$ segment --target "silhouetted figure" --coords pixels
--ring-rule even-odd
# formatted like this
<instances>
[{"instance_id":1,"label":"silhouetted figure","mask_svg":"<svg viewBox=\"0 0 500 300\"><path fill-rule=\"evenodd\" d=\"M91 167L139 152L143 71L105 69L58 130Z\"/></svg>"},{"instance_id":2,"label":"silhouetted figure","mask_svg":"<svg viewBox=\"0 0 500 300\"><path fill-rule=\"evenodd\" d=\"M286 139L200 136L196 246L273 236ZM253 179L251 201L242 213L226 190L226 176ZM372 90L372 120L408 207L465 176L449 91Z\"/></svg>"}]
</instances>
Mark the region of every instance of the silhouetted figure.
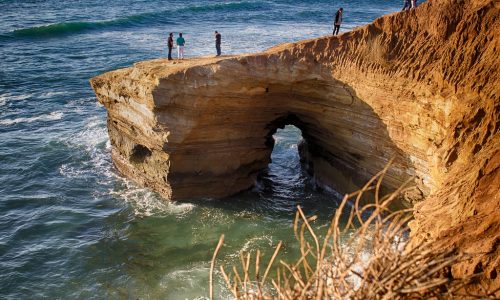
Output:
<instances>
[{"instance_id":1,"label":"silhouetted figure","mask_svg":"<svg viewBox=\"0 0 500 300\"><path fill-rule=\"evenodd\" d=\"M413 0L404 0L404 6L402 10L403 11L408 10L410 9L412 5L411 2Z\"/></svg>"},{"instance_id":2,"label":"silhouetted figure","mask_svg":"<svg viewBox=\"0 0 500 300\"><path fill-rule=\"evenodd\" d=\"M170 33L168 39L168 60L172 60L172 50L174 46L173 35L173 33Z\"/></svg>"},{"instance_id":3,"label":"silhouetted figure","mask_svg":"<svg viewBox=\"0 0 500 300\"><path fill-rule=\"evenodd\" d=\"M221 34L216 31L215 32L215 43L217 54L216 56L220 56L221 54Z\"/></svg>"},{"instance_id":4,"label":"silhouetted figure","mask_svg":"<svg viewBox=\"0 0 500 300\"><path fill-rule=\"evenodd\" d=\"M182 36L182 33L179 33L179 36L176 41L178 50L178 59L184 59L184 52L185 40Z\"/></svg>"},{"instance_id":5,"label":"silhouetted figure","mask_svg":"<svg viewBox=\"0 0 500 300\"><path fill-rule=\"evenodd\" d=\"M340 27L342 22L343 14L343 8L339 8L335 15L334 24L333 35L337 35L339 32Z\"/></svg>"},{"instance_id":6,"label":"silhouetted figure","mask_svg":"<svg viewBox=\"0 0 500 300\"><path fill-rule=\"evenodd\" d=\"M414 9L415 9L417 5L416 4L417 0L411 0L411 8Z\"/></svg>"}]
</instances>

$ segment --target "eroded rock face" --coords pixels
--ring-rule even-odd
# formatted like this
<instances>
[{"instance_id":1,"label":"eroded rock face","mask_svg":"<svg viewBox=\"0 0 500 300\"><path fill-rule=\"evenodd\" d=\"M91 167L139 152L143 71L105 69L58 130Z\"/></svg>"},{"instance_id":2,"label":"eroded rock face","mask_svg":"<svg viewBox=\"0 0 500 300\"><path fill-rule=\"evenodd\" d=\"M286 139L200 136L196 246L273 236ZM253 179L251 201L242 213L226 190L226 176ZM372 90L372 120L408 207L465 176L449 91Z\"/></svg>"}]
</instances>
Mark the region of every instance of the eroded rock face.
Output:
<instances>
[{"instance_id":1,"label":"eroded rock face","mask_svg":"<svg viewBox=\"0 0 500 300\"><path fill-rule=\"evenodd\" d=\"M476 257L485 273L497 275L500 212L499 185L500 140L498 132L500 110L499 97L499 46L500 11L498 2L485 0L429 0L415 10L385 16L368 25L336 37L328 37L277 46L262 53L220 58L199 58L174 63L162 59L138 63L132 67L103 74L90 80L98 99L108 109L108 125L114 163L123 174L173 200L200 197L223 197L251 187L258 172L268 165L273 144L272 134L280 127L291 123L301 129L307 144L302 151L316 180L343 192L351 192L384 167L392 157L395 161L385 180L387 188L396 188L411 177L425 200L417 204L413 232L422 238L445 239L443 245L484 252ZM474 272L466 266L455 269L456 274ZM466 232L474 233L474 239L467 238Z\"/></svg>"}]
</instances>

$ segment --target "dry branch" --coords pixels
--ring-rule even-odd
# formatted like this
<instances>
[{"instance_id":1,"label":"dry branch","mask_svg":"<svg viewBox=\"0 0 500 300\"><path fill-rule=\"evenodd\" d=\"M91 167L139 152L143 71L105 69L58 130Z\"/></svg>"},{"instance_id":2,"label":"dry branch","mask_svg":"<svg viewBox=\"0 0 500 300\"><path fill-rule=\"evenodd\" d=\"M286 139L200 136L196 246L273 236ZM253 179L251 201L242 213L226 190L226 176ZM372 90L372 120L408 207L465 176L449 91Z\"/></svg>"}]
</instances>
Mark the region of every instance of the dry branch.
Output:
<instances>
[{"instance_id":1,"label":"dry branch","mask_svg":"<svg viewBox=\"0 0 500 300\"><path fill-rule=\"evenodd\" d=\"M463 287L470 279L455 279L444 276L452 265L468 257L456 253L455 248L437 252L432 242L425 242L418 245L412 243L407 224L411 217L411 210L390 211L390 204L399 199L408 188L406 184L390 194L381 197L380 192L383 178L389 166L373 177L361 190L345 196L332 218L330 225L320 243L319 233L310 224L317 218L307 217L299 205L293 225L294 234L298 242L301 256L295 261L290 263L279 259L280 264L276 268L276 277L268 280L268 276L282 246L281 240L277 245L261 279L259 275L261 250L256 252L255 259L255 273L252 279L249 270L252 253L241 254L241 267L242 275L234 265L232 276L227 275L221 265L222 276L235 299L408 299L435 298L439 299L463 296ZM368 191L373 191L374 202L361 206L361 199ZM483 295L466 295L468 299L491 297L495 291L488 292L485 288ZM217 253L222 243L220 241L212 259L211 275ZM341 224L342 217L347 220L346 224Z\"/></svg>"}]
</instances>

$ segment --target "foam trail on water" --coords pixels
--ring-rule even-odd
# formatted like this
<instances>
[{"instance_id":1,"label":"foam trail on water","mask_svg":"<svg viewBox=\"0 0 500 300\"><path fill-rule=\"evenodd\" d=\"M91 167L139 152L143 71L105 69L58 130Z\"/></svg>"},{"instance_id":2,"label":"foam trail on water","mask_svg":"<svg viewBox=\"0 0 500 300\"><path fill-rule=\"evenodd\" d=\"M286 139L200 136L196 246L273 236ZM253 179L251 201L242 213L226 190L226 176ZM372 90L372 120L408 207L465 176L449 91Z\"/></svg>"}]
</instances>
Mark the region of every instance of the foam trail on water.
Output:
<instances>
[{"instance_id":1,"label":"foam trail on water","mask_svg":"<svg viewBox=\"0 0 500 300\"><path fill-rule=\"evenodd\" d=\"M0 120L0 124L3 125L11 125L19 123L31 123L37 121L51 121L63 119L64 113L60 111L55 111L57 112L52 112L48 114L34 117L22 118L8 119Z\"/></svg>"},{"instance_id":2,"label":"foam trail on water","mask_svg":"<svg viewBox=\"0 0 500 300\"><path fill-rule=\"evenodd\" d=\"M43 98L50 98L56 96L64 95L68 94L68 92L62 91L49 91L51 92L42 93L40 97Z\"/></svg>"},{"instance_id":3,"label":"foam trail on water","mask_svg":"<svg viewBox=\"0 0 500 300\"><path fill-rule=\"evenodd\" d=\"M4 106L5 105L9 102L11 101L15 101L24 100L29 98L32 97L32 94L27 94L15 95L8 93L4 94L1 94L0 97L0 106Z\"/></svg>"}]
</instances>

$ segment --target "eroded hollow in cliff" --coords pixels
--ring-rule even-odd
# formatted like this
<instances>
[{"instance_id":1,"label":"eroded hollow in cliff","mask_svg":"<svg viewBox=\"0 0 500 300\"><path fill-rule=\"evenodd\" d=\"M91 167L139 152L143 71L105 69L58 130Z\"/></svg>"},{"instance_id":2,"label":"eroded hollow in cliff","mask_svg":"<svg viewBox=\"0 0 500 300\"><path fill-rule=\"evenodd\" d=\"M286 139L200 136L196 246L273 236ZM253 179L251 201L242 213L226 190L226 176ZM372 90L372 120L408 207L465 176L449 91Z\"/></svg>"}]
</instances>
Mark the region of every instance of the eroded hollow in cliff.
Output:
<instances>
[{"instance_id":1,"label":"eroded hollow in cliff","mask_svg":"<svg viewBox=\"0 0 500 300\"><path fill-rule=\"evenodd\" d=\"M133 163L143 163L147 158L148 157L152 155L152 153L150 149L143 145L137 144L132 149L130 157L130 162Z\"/></svg>"}]
</instances>

